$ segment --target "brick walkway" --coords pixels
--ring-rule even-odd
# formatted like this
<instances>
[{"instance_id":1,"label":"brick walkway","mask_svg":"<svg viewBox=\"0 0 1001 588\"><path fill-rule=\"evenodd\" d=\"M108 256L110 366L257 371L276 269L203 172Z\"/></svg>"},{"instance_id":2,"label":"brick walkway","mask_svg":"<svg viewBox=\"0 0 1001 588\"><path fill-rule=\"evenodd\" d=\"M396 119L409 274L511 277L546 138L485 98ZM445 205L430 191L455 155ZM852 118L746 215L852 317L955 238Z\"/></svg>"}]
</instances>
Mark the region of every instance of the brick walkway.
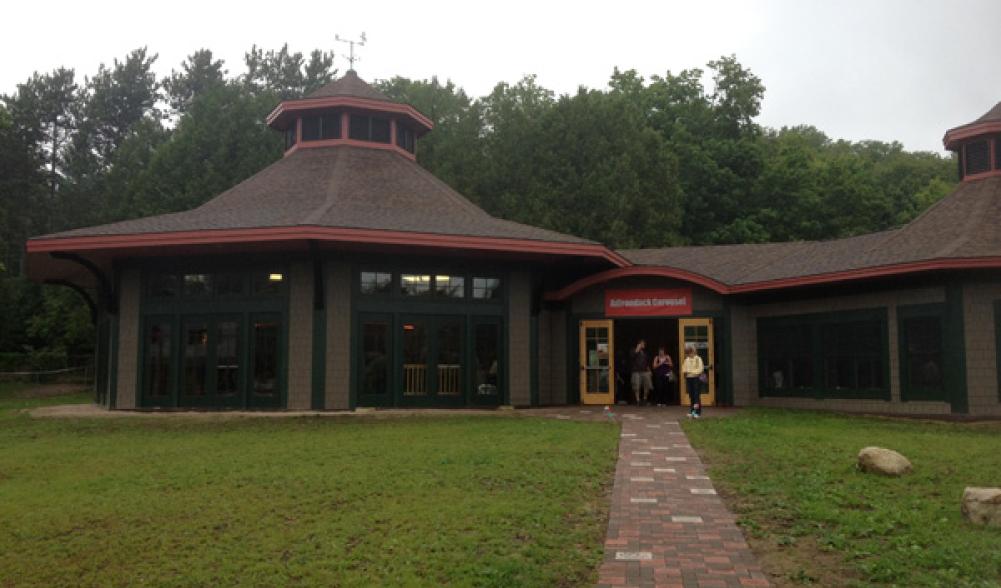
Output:
<instances>
[{"instance_id":1,"label":"brick walkway","mask_svg":"<svg viewBox=\"0 0 1001 588\"><path fill-rule=\"evenodd\" d=\"M717 588L769 586L733 517L716 494L700 460L689 444L679 425L677 411L629 411L621 414L622 428L604 559L599 574L599 587L646 586Z\"/></svg>"}]
</instances>

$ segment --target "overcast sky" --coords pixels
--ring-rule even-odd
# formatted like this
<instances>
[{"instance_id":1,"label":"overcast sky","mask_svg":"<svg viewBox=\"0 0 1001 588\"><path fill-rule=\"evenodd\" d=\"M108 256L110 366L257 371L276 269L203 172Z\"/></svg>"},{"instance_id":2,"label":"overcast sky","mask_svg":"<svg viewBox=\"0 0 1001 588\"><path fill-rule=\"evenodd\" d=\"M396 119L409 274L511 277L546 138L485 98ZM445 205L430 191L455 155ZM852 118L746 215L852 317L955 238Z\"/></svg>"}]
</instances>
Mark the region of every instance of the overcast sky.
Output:
<instances>
[{"instance_id":1,"label":"overcast sky","mask_svg":"<svg viewBox=\"0 0 1001 588\"><path fill-rule=\"evenodd\" d=\"M603 89L614 67L637 69L643 76L701 66L710 60L731 52L762 79L767 89L759 122L769 126L813 124L834 138L900 140L907 148L940 151L944 130L975 119L1001 100L1001 0L708 1L600 2L495 1L490 3L369 1L225 2L179 0L163 2L68 1L16 2L3 7L4 31L0 38L0 93L10 93L34 71L47 71L59 66L75 67L79 79L143 44L159 54L158 73L166 74L194 50L205 46L226 61L231 74L243 72L242 54L253 44L274 49L287 41L293 50L330 49L346 53L346 47L334 42L334 35L355 36L365 30L369 41L356 68L368 80L400 75L413 78L450 78L473 96L486 95L497 81L515 81L529 72L537 74L541 84L560 93L573 92L580 85ZM341 72L347 63L337 59Z\"/></svg>"}]
</instances>

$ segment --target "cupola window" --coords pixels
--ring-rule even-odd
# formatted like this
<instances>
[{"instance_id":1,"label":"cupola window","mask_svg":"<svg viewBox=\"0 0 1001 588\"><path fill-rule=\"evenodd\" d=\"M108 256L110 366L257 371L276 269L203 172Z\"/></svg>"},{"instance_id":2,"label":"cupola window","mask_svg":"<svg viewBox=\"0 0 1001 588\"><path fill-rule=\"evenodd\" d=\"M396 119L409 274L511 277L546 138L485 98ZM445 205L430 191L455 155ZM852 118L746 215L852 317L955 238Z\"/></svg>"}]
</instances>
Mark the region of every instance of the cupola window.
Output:
<instances>
[{"instance_id":1,"label":"cupola window","mask_svg":"<svg viewBox=\"0 0 1001 588\"><path fill-rule=\"evenodd\" d=\"M403 125L398 123L397 126L397 135L396 140L397 146L404 149L410 153L414 153L415 147L414 148L415 143L413 131Z\"/></svg>"},{"instance_id":2,"label":"cupola window","mask_svg":"<svg viewBox=\"0 0 1001 588\"><path fill-rule=\"evenodd\" d=\"M997 170L1001 170L1001 135L995 139L995 146L994 150L995 158L995 163L994 168Z\"/></svg>"},{"instance_id":3,"label":"cupola window","mask_svg":"<svg viewBox=\"0 0 1001 588\"><path fill-rule=\"evenodd\" d=\"M982 173L989 171L991 167L989 142L985 140L968 143L965 147L965 175L967 176Z\"/></svg>"},{"instance_id":4,"label":"cupola window","mask_svg":"<svg viewBox=\"0 0 1001 588\"><path fill-rule=\"evenodd\" d=\"M307 141L339 139L341 135L340 113L330 113L320 116L311 116L302 118L302 140Z\"/></svg>"},{"instance_id":5,"label":"cupola window","mask_svg":"<svg viewBox=\"0 0 1001 588\"><path fill-rule=\"evenodd\" d=\"M360 115L351 115L349 125L349 138L355 140L376 142L379 143L391 143L390 124L388 119L379 117Z\"/></svg>"},{"instance_id":6,"label":"cupola window","mask_svg":"<svg viewBox=\"0 0 1001 588\"><path fill-rule=\"evenodd\" d=\"M285 132L285 149L288 150L296 144L296 125L292 124Z\"/></svg>"}]
</instances>

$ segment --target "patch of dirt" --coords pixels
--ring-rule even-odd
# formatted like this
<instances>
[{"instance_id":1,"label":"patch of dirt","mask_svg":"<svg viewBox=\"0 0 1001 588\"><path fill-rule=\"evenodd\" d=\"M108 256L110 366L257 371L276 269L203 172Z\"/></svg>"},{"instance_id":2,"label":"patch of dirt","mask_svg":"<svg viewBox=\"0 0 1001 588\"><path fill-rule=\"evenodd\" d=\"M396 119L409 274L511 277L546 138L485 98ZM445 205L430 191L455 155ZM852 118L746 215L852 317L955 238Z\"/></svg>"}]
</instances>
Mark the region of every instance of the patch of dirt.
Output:
<instances>
[{"instance_id":1,"label":"patch of dirt","mask_svg":"<svg viewBox=\"0 0 1001 588\"><path fill-rule=\"evenodd\" d=\"M73 394L87 391L87 386L82 384L62 383L56 383L52 384L42 384L34 385L19 391L13 395L17 398L27 399L38 398L46 398Z\"/></svg>"}]
</instances>

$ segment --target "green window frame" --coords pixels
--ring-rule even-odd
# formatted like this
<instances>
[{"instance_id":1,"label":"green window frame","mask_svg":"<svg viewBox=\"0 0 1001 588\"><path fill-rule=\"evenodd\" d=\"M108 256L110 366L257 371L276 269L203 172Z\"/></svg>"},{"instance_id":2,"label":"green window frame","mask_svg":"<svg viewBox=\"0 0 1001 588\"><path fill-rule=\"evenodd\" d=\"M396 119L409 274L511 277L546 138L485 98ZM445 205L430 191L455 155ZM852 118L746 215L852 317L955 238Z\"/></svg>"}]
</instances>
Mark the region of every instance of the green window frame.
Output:
<instances>
[{"instance_id":1,"label":"green window frame","mask_svg":"<svg viewBox=\"0 0 1001 588\"><path fill-rule=\"evenodd\" d=\"M829 313L761 317L757 319L757 346L759 397L798 397L828 399L890 399L888 326L886 308L878 308Z\"/></svg>"},{"instance_id":2,"label":"green window frame","mask_svg":"<svg viewBox=\"0 0 1001 588\"><path fill-rule=\"evenodd\" d=\"M949 401L948 388L946 384L945 321L946 308L944 304L898 306L897 311L899 373L901 396L901 401Z\"/></svg>"}]
</instances>

